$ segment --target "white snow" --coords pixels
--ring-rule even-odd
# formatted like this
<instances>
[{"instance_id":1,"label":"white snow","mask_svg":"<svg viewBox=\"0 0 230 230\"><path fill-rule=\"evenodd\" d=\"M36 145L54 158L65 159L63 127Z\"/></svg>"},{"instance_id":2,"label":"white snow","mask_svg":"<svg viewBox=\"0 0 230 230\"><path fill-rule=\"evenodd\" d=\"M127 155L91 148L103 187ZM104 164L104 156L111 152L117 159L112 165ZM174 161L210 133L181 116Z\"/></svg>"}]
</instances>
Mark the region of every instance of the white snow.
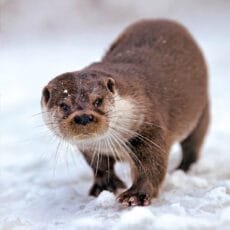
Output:
<instances>
[{"instance_id":1,"label":"white snow","mask_svg":"<svg viewBox=\"0 0 230 230\"><path fill-rule=\"evenodd\" d=\"M61 142L50 133L44 125L40 111L40 100L41 90L51 78L63 72L79 69L90 63L99 59L108 45L114 38L114 34L119 33L117 28L105 35L97 31L89 32L94 37L83 35L71 36L67 39L54 41L47 39L42 41L6 43L1 45L0 60L0 117L1 121L0 134L0 229L88 229L168 229L230 229L230 149L229 145L230 135L230 68L229 57L230 53L229 36L223 28L219 27L217 31L223 31L225 35L219 35L210 29L207 34L202 31L203 25L193 25L192 20L190 25L194 34L203 49L209 65L210 79L210 91L212 110L212 124L199 161L188 174L178 171L173 171L179 161L180 155L178 146L173 147L168 173L163 184L159 198L153 200L152 205L148 207L138 207L125 209L118 205L113 194L104 190L97 198L88 196L87 192L92 184L92 173L80 154L71 147ZM118 165L116 169L121 176L130 184L128 169L125 165Z\"/></svg>"}]
</instances>

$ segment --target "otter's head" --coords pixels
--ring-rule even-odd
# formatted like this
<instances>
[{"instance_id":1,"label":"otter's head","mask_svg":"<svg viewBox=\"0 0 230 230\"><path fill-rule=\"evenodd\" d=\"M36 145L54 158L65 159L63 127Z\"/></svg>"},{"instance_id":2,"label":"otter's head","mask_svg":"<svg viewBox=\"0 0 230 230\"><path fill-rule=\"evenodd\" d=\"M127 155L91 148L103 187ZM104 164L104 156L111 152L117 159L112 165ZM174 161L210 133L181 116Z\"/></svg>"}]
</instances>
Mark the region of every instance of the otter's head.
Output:
<instances>
[{"instance_id":1,"label":"otter's head","mask_svg":"<svg viewBox=\"0 0 230 230\"><path fill-rule=\"evenodd\" d=\"M41 103L46 125L58 136L68 141L77 141L97 139L105 135L109 127L109 117L108 115L114 104L116 91L115 86L115 82L112 78L94 73L89 73L75 72L73 73L66 73L55 78L43 89Z\"/></svg>"}]
</instances>

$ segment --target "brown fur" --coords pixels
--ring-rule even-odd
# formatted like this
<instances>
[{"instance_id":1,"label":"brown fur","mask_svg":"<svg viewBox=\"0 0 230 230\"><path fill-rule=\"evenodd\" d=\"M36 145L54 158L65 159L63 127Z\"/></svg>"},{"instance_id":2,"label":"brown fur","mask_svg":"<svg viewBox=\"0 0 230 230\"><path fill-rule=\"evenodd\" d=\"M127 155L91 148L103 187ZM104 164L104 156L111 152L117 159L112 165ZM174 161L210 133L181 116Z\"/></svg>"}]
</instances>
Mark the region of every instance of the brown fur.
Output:
<instances>
[{"instance_id":1,"label":"brown fur","mask_svg":"<svg viewBox=\"0 0 230 230\"><path fill-rule=\"evenodd\" d=\"M198 159L200 150L209 122L209 112L207 84L207 72L205 62L200 49L186 29L175 22L164 20L146 20L134 24L127 28L112 45L100 63L93 64L78 72L64 74L51 81L45 89L44 93L45 97L48 89L49 96L45 103L43 98L43 105L49 112L53 109L58 110L58 103L63 99L63 95L59 95L66 87L70 92L71 96L64 99L70 106L70 111L66 118L68 122L61 126L60 112L55 114L59 117L56 121L60 127L62 139L75 134L79 136L83 132L82 139L88 139L87 132L92 136L94 132L102 135L109 128L110 120L106 115L116 101L115 92L124 100L134 104L133 115L128 117L125 112L120 118L122 122L130 123L130 127L126 134L120 130L121 136L125 144L124 148L120 145L120 150L127 150L125 157L130 162L132 169L133 184L128 190L118 195L118 199L124 206L143 205L148 205L153 197L158 195L159 188L165 176L168 162L168 154L173 143L180 142L183 150L183 159L178 168L187 171L193 162ZM108 149L103 149L99 162L93 159L94 144L83 151L87 161L91 164L96 177L95 182L90 192L91 195L97 195L103 190L108 190L116 192L117 188L123 188L124 184L114 173L115 159L112 154L107 155ZM93 114L99 121L78 129L69 124L75 115L83 112L89 114ZM103 106L98 112L90 105L100 94L106 98ZM96 91L96 96L92 92L93 88L98 87L98 81L103 86ZM83 92L87 98L82 101L79 90ZM84 84L79 84L79 80L82 76ZM112 147L119 147L115 143ZM127 108L127 113L132 110Z\"/></svg>"}]
</instances>

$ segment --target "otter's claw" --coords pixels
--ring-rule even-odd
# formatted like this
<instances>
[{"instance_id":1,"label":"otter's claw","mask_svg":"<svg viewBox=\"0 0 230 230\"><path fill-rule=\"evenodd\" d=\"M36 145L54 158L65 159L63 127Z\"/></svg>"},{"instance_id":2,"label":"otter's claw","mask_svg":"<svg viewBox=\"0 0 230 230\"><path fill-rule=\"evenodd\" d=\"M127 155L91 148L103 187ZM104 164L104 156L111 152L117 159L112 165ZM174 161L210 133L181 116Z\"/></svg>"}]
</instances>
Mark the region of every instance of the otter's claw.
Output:
<instances>
[{"instance_id":1,"label":"otter's claw","mask_svg":"<svg viewBox=\"0 0 230 230\"><path fill-rule=\"evenodd\" d=\"M151 200L149 195L148 194L138 193L134 194L130 193L128 191L119 195L117 199L119 203L121 203L123 207L136 206L147 206L151 204Z\"/></svg>"}]
</instances>

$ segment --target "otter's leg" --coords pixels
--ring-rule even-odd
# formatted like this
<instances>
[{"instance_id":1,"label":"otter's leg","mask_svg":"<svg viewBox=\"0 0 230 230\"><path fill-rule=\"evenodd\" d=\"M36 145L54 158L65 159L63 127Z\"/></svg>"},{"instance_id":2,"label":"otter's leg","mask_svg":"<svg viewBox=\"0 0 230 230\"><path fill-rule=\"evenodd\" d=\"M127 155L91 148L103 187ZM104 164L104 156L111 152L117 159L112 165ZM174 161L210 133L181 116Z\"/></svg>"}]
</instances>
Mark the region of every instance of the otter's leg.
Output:
<instances>
[{"instance_id":1,"label":"otter's leg","mask_svg":"<svg viewBox=\"0 0 230 230\"><path fill-rule=\"evenodd\" d=\"M178 168L179 169L186 171L188 171L191 165L195 162L196 162L199 157L199 154L204 138L208 128L209 120L209 108L207 105L196 127L186 139L181 142L182 152L182 160Z\"/></svg>"},{"instance_id":2,"label":"otter's leg","mask_svg":"<svg viewBox=\"0 0 230 230\"><path fill-rule=\"evenodd\" d=\"M154 139L148 140L138 139L135 144L132 156L134 165L133 163L132 167L133 185L129 189L118 196L118 201L124 206L137 206L135 205L145 206L150 204L152 198L157 197L159 188L163 180L166 173L167 165L168 153L166 149L163 144L161 144L159 140L154 141Z\"/></svg>"},{"instance_id":3,"label":"otter's leg","mask_svg":"<svg viewBox=\"0 0 230 230\"><path fill-rule=\"evenodd\" d=\"M103 190L107 190L111 192L116 193L117 189L121 188L125 188L125 184L116 176L114 169L115 161L113 157L109 156L101 155L97 160L97 156L96 159L92 160L92 156L91 158L89 154L84 154L86 160L91 167L92 167L94 175L94 183L90 190L89 194L93 196L98 196Z\"/></svg>"}]
</instances>

